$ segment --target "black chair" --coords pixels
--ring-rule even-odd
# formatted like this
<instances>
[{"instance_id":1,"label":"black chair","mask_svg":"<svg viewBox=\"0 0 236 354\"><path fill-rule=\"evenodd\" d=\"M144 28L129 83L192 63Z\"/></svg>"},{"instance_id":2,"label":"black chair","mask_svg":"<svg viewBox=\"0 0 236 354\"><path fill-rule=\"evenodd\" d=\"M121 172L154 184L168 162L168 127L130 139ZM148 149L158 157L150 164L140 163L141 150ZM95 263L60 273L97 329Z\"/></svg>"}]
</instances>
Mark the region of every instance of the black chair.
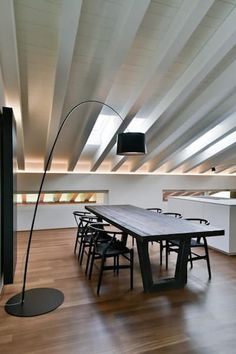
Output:
<instances>
[{"instance_id":1,"label":"black chair","mask_svg":"<svg viewBox=\"0 0 236 354\"><path fill-rule=\"evenodd\" d=\"M83 228L82 227L82 223L80 219L80 217L84 216L88 216L92 214L89 212L78 211L74 211L73 214L74 217L76 222L77 228L76 241L75 239L74 253L75 255L77 248L79 242L80 244L81 235L82 237L82 232Z\"/></svg>"},{"instance_id":2,"label":"black chair","mask_svg":"<svg viewBox=\"0 0 236 354\"><path fill-rule=\"evenodd\" d=\"M208 246L206 237L202 236L201 237L191 238L189 257L188 261L190 262L191 266L192 269L193 267L193 261L202 260L202 259L206 260L207 264L209 279L211 279L211 271L209 255ZM166 248L167 253L174 252L178 252L179 244L179 240L170 240L172 241L168 241L167 250ZM186 218L185 220L202 224L208 225L210 224L208 220L200 218ZM204 249L204 254L200 254L195 251L196 248L199 248Z\"/></svg>"},{"instance_id":3,"label":"black chair","mask_svg":"<svg viewBox=\"0 0 236 354\"><path fill-rule=\"evenodd\" d=\"M146 210L153 211L158 213L162 213L162 209L160 208L146 208Z\"/></svg>"},{"instance_id":4,"label":"black chair","mask_svg":"<svg viewBox=\"0 0 236 354\"><path fill-rule=\"evenodd\" d=\"M104 269L105 270L112 270L118 274L120 269L130 269L130 289L133 289L133 249L127 248L125 244L118 239L117 240L117 235L122 237L123 233L120 231L107 230L103 228L108 225L101 223L97 223L89 225L89 231L92 235L92 241L88 256L87 268L90 261L89 272L89 279L91 279L94 264L94 260L101 259L101 263L100 268L97 289L97 295L99 295L102 279ZM113 265L105 265L107 258L113 258ZM124 257L128 262L128 264L120 264L120 256ZM107 241L100 241L107 239Z\"/></svg>"},{"instance_id":5,"label":"black chair","mask_svg":"<svg viewBox=\"0 0 236 354\"><path fill-rule=\"evenodd\" d=\"M166 271L168 268L168 250L167 252L168 245L168 241L166 240L164 245L164 241L161 241L160 246L160 265L162 265L163 250L166 249L166 254L164 255L166 255L165 259L166 267ZM182 215L180 213L174 212L163 212L165 213L161 213L164 215L177 218L182 218Z\"/></svg>"},{"instance_id":6,"label":"black chair","mask_svg":"<svg viewBox=\"0 0 236 354\"><path fill-rule=\"evenodd\" d=\"M159 241L155 241L160 244L160 263L162 266L162 257L164 246L165 248L163 241L161 240ZM146 208L146 210L152 211L158 213L162 213L162 209L161 208L157 208L153 207L154 208ZM153 246L153 241L152 244Z\"/></svg>"},{"instance_id":7,"label":"black chair","mask_svg":"<svg viewBox=\"0 0 236 354\"><path fill-rule=\"evenodd\" d=\"M88 216L81 216L80 219L80 228L81 232L80 241L80 245L78 255L78 260L80 265L82 265L84 253L85 253L86 249L90 247L91 238L91 234L88 230L88 228L91 223L95 223L99 221L99 219L98 217L91 214Z\"/></svg>"},{"instance_id":8,"label":"black chair","mask_svg":"<svg viewBox=\"0 0 236 354\"><path fill-rule=\"evenodd\" d=\"M180 213L172 212L165 212L161 214L165 215L170 216L177 218L182 218L182 215Z\"/></svg>"}]
</instances>

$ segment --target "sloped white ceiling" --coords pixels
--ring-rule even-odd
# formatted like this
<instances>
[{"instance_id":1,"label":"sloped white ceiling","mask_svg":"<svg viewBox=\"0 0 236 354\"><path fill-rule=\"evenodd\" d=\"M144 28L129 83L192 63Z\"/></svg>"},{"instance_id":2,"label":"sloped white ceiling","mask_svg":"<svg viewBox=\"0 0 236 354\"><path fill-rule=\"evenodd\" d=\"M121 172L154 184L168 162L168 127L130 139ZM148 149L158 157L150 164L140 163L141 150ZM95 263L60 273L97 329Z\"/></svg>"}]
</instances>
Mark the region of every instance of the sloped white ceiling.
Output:
<instances>
[{"instance_id":1,"label":"sloped white ceiling","mask_svg":"<svg viewBox=\"0 0 236 354\"><path fill-rule=\"evenodd\" d=\"M123 122L110 110L98 104L83 104L69 118L57 143L50 166L51 171L123 171L136 173L143 171L154 173L207 173L216 166L216 173L236 174L236 0L14 0L1 0L0 5L0 63L1 67L0 84L4 92L6 105L13 107L17 125L18 155L18 170L30 171L43 169L61 122L72 107L84 100L99 100L112 106L124 118ZM131 129L146 133L148 154L141 157L118 157L115 153L116 133L124 130ZM100 114L100 121L105 114L104 123L95 124Z\"/></svg>"}]
</instances>

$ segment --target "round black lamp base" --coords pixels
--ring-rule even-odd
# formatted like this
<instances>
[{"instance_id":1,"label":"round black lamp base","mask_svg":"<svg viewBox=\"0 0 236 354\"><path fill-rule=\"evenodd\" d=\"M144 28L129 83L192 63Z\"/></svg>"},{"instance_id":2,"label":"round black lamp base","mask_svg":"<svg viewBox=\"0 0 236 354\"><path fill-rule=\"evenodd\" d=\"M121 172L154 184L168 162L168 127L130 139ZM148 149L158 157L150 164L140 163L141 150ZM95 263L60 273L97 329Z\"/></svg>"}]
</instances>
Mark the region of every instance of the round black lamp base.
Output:
<instances>
[{"instance_id":1,"label":"round black lamp base","mask_svg":"<svg viewBox=\"0 0 236 354\"><path fill-rule=\"evenodd\" d=\"M21 304L22 292L10 298L5 305L5 311L9 314L14 316L23 317L31 317L41 315L52 311L58 307L63 303L64 299L64 294L60 291L56 289L50 288L38 288L34 289L30 289L25 292L24 304Z\"/></svg>"}]
</instances>

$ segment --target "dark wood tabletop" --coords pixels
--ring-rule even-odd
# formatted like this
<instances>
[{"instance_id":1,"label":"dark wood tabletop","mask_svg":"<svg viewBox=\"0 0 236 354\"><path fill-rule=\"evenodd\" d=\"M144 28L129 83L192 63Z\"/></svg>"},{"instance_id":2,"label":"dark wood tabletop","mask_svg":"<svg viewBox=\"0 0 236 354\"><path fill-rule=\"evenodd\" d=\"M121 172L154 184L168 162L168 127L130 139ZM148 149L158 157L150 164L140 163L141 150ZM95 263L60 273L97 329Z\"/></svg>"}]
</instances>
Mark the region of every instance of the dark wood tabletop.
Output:
<instances>
[{"instance_id":1,"label":"dark wood tabletop","mask_svg":"<svg viewBox=\"0 0 236 354\"><path fill-rule=\"evenodd\" d=\"M145 209L130 205L101 205L97 206L86 206L87 209L96 215L111 223L134 237L148 241L169 239L192 237L197 234L197 236L216 236L224 234L224 230L215 227L199 224L192 223L183 219L179 219L150 211Z\"/></svg>"},{"instance_id":2,"label":"dark wood tabletop","mask_svg":"<svg viewBox=\"0 0 236 354\"><path fill-rule=\"evenodd\" d=\"M187 265L190 248L191 237L210 236L217 236L224 235L224 230L209 226L196 224L186 220L180 219L154 212L141 208L130 205L100 205L98 206L86 206L86 209L93 213L102 219L117 227L125 233L125 239L127 239L128 234L135 237L136 240L143 286L145 292L153 292L163 290L175 289L184 287L187 282ZM167 240L178 239L180 240L174 277L161 279L154 283L153 279L152 268L149 255L149 241Z\"/></svg>"}]
</instances>

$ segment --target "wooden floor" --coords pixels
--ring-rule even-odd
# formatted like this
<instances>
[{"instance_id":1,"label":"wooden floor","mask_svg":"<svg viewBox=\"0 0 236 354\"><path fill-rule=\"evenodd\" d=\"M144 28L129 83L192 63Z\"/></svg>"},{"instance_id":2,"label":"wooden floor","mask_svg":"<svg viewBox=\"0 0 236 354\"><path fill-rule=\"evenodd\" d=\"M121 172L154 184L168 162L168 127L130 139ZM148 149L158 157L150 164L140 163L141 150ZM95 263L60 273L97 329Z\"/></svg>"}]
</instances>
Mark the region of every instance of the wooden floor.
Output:
<instances>
[{"instance_id":1,"label":"wooden floor","mask_svg":"<svg viewBox=\"0 0 236 354\"><path fill-rule=\"evenodd\" d=\"M106 271L102 285L100 298L96 296L96 285L97 277L95 272L92 280L88 281L84 275L84 267L79 267L76 258L73 254L73 249L75 229L62 230L38 231L34 233L28 277L28 288L35 287L55 287L63 291L65 295L65 301L62 306L53 312L42 316L31 318L19 318L10 316L5 313L3 306L6 300L12 295L20 291L27 233L18 233L19 251L16 281L14 285L6 286L1 297L0 320L0 354L37 354L41 353L62 354L107 354L125 353L134 354L142 353L205 354L236 354L236 257L229 257L212 251L210 255L212 267L212 281L208 283L208 276L205 261L195 262L193 270L189 270L189 281L185 289L152 294L143 294L136 250L135 246L135 267L134 290L129 292L129 270L121 271L119 277L114 277L112 273ZM158 266L158 245L150 245L154 270L157 275L160 271ZM170 270L173 272L175 255L171 255Z\"/></svg>"}]
</instances>

